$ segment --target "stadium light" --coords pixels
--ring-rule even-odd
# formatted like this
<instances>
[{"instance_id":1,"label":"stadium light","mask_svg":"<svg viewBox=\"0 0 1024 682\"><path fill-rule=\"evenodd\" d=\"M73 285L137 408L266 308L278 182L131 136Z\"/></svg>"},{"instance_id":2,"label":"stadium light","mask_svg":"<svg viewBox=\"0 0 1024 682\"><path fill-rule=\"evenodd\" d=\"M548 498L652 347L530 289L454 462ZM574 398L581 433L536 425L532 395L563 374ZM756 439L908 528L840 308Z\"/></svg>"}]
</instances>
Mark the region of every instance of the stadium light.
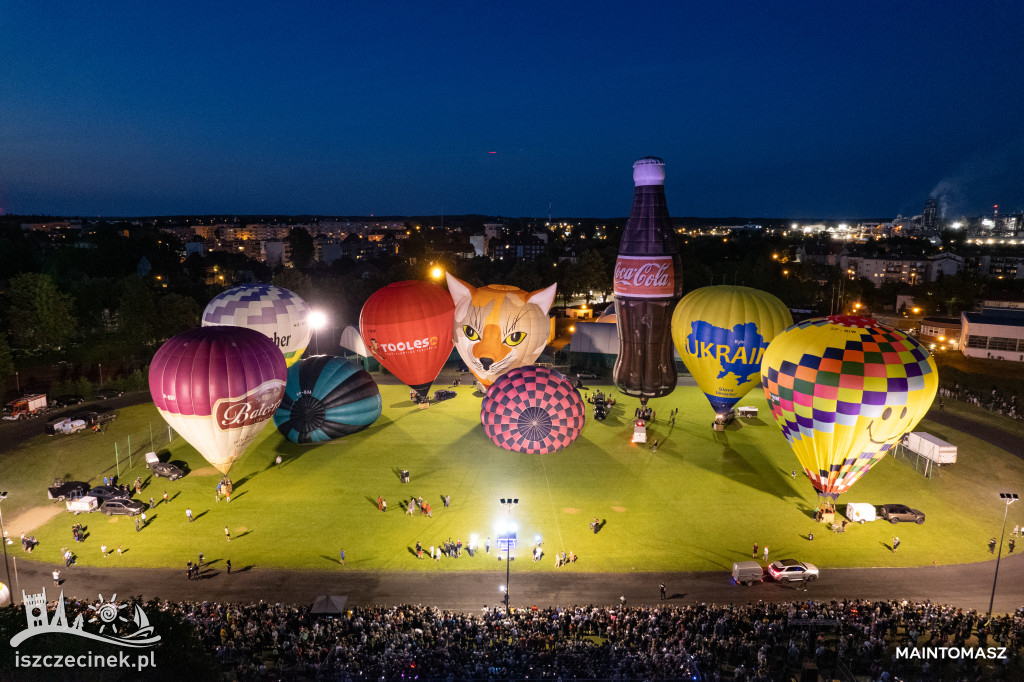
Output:
<instances>
[{"instance_id":1,"label":"stadium light","mask_svg":"<svg viewBox=\"0 0 1024 682\"><path fill-rule=\"evenodd\" d=\"M318 343L318 335L321 328L325 327L328 321L327 315L323 311L317 310L311 310L307 319L314 332L315 346L315 350L316 354L319 354Z\"/></svg>"},{"instance_id":2,"label":"stadium light","mask_svg":"<svg viewBox=\"0 0 1024 682\"><path fill-rule=\"evenodd\" d=\"M7 538L3 528L2 511L2 505L0 505L0 542L3 546L3 552L6 575L8 589L11 595L11 604L15 604L15 596L14 587L11 583L10 572L6 547L7 545ZM6 499L8 494L6 490L0 493L0 502Z\"/></svg>"},{"instance_id":3,"label":"stadium light","mask_svg":"<svg viewBox=\"0 0 1024 682\"><path fill-rule=\"evenodd\" d=\"M519 502L518 498L500 498L500 503L507 508L507 519L505 533L506 555L506 585L503 587L506 610L506 614L510 613L509 583L510 581L510 552L513 541L510 518L512 510Z\"/></svg>"},{"instance_id":4,"label":"stadium light","mask_svg":"<svg viewBox=\"0 0 1024 682\"><path fill-rule=\"evenodd\" d=\"M1017 493L1000 493L1000 498L1005 502L1004 512L1004 516L1000 538L992 590L987 620L990 620L993 608L995 592L1001 556L1001 552L1005 531L1006 520L1009 506L1020 498Z\"/></svg>"}]
</instances>

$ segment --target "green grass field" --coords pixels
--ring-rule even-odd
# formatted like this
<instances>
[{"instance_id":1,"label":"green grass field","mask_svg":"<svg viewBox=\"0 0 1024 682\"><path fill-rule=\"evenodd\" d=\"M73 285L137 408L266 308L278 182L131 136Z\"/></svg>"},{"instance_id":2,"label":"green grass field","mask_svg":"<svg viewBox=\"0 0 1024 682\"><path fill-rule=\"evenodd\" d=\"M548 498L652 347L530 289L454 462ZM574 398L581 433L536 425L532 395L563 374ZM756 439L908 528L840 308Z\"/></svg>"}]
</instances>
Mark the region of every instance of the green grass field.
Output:
<instances>
[{"instance_id":1,"label":"green grass field","mask_svg":"<svg viewBox=\"0 0 1024 682\"><path fill-rule=\"evenodd\" d=\"M906 464L889 457L877 465L839 502L906 503L927 512L925 525L874 523L849 527L845 534L835 534L812 519L816 495L803 474L789 475L798 463L767 411L763 396L754 391L741 403L759 406L761 418L741 421L722 434L711 430L712 411L698 388L680 387L670 397L652 402L659 415L648 436L661 441L657 453L629 443L636 400L622 398L604 423L589 419L579 440L562 452L545 456L510 453L491 444L479 423L480 396L463 386L457 398L420 411L409 401L406 387L382 384L384 415L366 431L325 445L303 446L289 443L270 425L230 472L237 486L231 504L213 501L219 475L180 437L166 445L167 429L152 404L126 408L104 434L38 436L9 451L0 461L0 479L11 493L3 508L9 533L18 538L17 516L47 504L44 489L54 477L90 480L95 486L115 463L114 444L122 458L133 451L132 468L122 461L121 482L146 474L139 454L150 449L150 427L155 447L190 465L192 473L178 482L155 479L140 496L145 502L167 490L174 499L149 512L150 526L136 534L133 518L61 513L34 532L41 544L31 558L57 562L61 546L74 546L80 564L143 567L181 566L202 551L208 559L231 558L235 569L247 566L324 569L336 566L339 549L345 548L348 568L382 571L504 570L503 564L483 556L417 562L410 549L418 540L426 547L446 540L494 539L507 514L498 498L519 497L512 515L521 543L516 571L554 571L554 552L573 550L580 558L571 571L722 570L749 556L753 542L770 546L772 559L794 556L825 566L900 566L989 560L987 538L998 534L1004 511L997 494L1010 482L1024 481L1024 462L973 437L924 421L919 427L959 445L959 462L926 479ZM419 495L433 505L433 518L406 516L400 502ZM541 535L546 555L540 564L525 560L534 536ZM70 529L75 521L87 524L89 541L75 545ZM1024 521L1024 508L1011 507L1008 527ZM123 556L101 557L100 544L125 550ZM595 536L587 524L597 515L607 523ZM674 428L664 422L672 407L681 408ZM898 555L887 549L894 534L903 540ZM411 484L401 484L397 473L402 468L411 470ZM377 495L387 498L388 512L377 511ZM188 505L197 519L191 525L184 515ZM444 494L452 496L450 510L440 503ZM231 544L224 539L225 525L231 529Z\"/></svg>"}]
</instances>

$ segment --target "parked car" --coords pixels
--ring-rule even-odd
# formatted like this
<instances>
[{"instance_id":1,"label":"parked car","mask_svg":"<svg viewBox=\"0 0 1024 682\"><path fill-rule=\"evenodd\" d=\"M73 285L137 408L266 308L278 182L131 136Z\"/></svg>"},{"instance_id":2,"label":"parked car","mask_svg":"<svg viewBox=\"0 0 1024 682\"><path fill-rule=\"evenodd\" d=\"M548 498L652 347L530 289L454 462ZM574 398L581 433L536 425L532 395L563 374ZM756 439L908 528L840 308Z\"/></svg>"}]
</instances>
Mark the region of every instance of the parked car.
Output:
<instances>
[{"instance_id":1,"label":"parked car","mask_svg":"<svg viewBox=\"0 0 1024 682\"><path fill-rule=\"evenodd\" d=\"M65 394L55 398L52 402L52 405L56 407L63 407L81 404L84 400L81 395L73 394Z\"/></svg>"},{"instance_id":2,"label":"parked car","mask_svg":"<svg viewBox=\"0 0 1024 682\"><path fill-rule=\"evenodd\" d=\"M173 464L168 462L156 462L149 466L154 476L166 478L172 481L179 479L185 476L185 471Z\"/></svg>"},{"instance_id":3,"label":"parked car","mask_svg":"<svg viewBox=\"0 0 1024 682\"><path fill-rule=\"evenodd\" d=\"M908 506L900 504L886 504L879 507L879 516L883 519L887 520L892 524L896 524L902 521L923 524L925 520L925 514L919 510L910 508Z\"/></svg>"},{"instance_id":4,"label":"parked car","mask_svg":"<svg viewBox=\"0 0 1024 682\"><path fill-rule=\"evenodd\" d=\"M52 500L63 500L80 496L89 490L89 484L81 481L72 481L66 482L54 481L54 484L48 488L48 498Z\"/></svg>"},{"instance_id":5,"label":"parked car","mask_svg":"<svg viewBox=\"0 0 1024 682\"><path fill-rule=\"evenodd\" d=\"M802 562L792 559L785 559L772 563L769 567L769 572L776 581L783 582L793 582L797 581L812 582L818 578L819 574L818 568L812 564Z\"/></svg>"},{"instance_id":6,"label":"parked car","mask_svg":"<svg viewBox=\"0 0 1024 682\"><path fill-rule=\"evenodd\" d=\"M96 394L96 397L103 400L119 397L123 394L123 392L115 389L108 388L99 390Z\"/></svg>"},{"instance_id":7,"label":"parked car","mask_svg":"<svg viewBox=\"0 0 1024 682\"><path fill-rule=\"evenodd\" d=\"M111 499L102 503L100 510L107 515L127 515L134 516L139 514L146 510L147 505L139 501L128 499Z\"/></svg>"},{"instance_id":8,"label":"parked car","mask_svg":"<svg viewBox=\"0 0 1024 682\"><path fill-rule=\"evenodd\" d=\"M113 499L130 499L131 493L126 487L109 485L95 487L89 490L89 495L94 496L102 502Z\"/></svg>"}]
</instances>

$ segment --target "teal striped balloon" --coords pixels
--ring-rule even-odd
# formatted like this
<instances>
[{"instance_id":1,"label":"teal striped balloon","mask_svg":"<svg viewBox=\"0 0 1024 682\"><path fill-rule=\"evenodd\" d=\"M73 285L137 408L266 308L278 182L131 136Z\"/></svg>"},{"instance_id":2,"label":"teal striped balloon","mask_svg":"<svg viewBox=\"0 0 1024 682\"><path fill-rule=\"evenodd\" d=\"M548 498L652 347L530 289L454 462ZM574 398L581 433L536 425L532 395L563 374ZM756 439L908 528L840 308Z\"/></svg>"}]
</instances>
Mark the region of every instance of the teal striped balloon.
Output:
<instances>
[{"instance_id":1,"label":"teal striped balloon","mask_svg":"<svg viewBox=\"0 0 1024 682\"><path fill-rule=\"evenodd\" d=\"M289 368L285 396L273 419L276 427L289 440L296 443L316 443L329 441L364 429L376 421L382 413L382 403L379 389L369 374L358 365L339 357L321 355L304 358Z\"/></svg>"}]
</instances>

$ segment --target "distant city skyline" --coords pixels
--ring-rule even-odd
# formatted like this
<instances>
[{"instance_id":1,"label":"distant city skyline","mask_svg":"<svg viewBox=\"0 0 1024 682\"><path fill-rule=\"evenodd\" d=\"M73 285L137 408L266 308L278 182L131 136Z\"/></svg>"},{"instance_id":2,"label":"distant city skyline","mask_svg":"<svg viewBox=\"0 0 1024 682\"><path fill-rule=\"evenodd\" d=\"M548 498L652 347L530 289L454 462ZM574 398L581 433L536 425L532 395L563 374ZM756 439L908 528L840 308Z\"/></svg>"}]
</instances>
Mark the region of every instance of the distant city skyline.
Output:
<instances>
[{"instance_id":1,"label":"distant city skyline","mask_svg":"<svg viewBox=\"0 0 1024 682\"><path fill-rule=\"evenodd\" d=\"M275 215L394 216L456 214L613 218L628 215L632 192L631 162L649 154L666 160L666 192L672 216L867 219L921 214L930 196L945 219L1024 210L1024 132L1020 128L1024 75L1017 33L1024 20L1023 3L879 2L826 6L797 2L541 4L488 5L224 2L212 6L125 4L101 0L94 3L6 4L0 47L6 77L0 80L0 213L64 216Z\"/></svg>"}]
</instances>

